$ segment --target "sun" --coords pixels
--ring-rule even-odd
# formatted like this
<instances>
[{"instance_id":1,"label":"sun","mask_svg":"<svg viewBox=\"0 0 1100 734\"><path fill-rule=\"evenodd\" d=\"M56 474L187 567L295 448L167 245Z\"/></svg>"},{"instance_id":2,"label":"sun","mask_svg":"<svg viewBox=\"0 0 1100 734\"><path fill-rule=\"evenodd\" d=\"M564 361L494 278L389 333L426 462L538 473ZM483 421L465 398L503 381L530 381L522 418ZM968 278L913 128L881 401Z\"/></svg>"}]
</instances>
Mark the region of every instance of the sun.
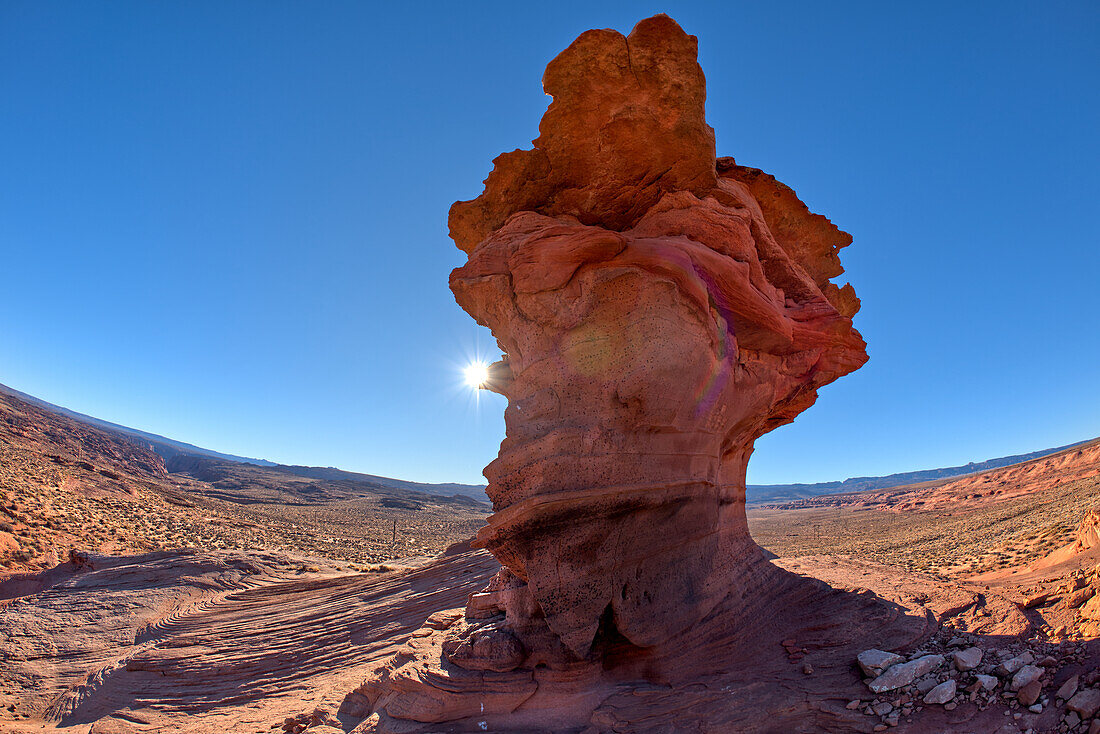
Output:
<instances>
[{"instance_id":1,"label":"sun","mask_svg":"<svg viewBox=\"0 0 1100 734\"><path fill-rule=\"evenodd\" d=\"M471 387L476 388L481 388L489 380L489 373L488 364L484 362L473 362L464 369L464 375L466 383Z\"/></svg>"}]
</instances>

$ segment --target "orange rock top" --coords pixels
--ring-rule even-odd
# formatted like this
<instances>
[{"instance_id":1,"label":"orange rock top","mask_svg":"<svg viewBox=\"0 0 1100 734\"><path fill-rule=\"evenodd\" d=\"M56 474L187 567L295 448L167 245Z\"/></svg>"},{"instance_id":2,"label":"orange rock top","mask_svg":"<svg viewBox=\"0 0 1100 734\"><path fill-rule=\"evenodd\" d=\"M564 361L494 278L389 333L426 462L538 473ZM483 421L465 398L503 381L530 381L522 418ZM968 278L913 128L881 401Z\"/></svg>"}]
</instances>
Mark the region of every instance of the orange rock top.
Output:
<instances>
[{"instance_id":1,"label":"orange rock top","mask_svg":"<svg viewBox=\"0 0 1100 734\"><path fill-rule=\"evenodd\" d=\"M587 30L547 66L543 80L544 91L554 99L543 118L533 150L517 150L497 157L484 194L473 201L455 203L450 212L451 235L460 248L469 253L517 211L532 211L552 216L569 215L583 223L620 231L632 225L667 192L689 191L703 195L716 186L714 134L704 117L705 79L696 59L697 39L684 33L672 19L661 15L640 22L627 38L613 30Z\"/></svg>"}]
</instances>

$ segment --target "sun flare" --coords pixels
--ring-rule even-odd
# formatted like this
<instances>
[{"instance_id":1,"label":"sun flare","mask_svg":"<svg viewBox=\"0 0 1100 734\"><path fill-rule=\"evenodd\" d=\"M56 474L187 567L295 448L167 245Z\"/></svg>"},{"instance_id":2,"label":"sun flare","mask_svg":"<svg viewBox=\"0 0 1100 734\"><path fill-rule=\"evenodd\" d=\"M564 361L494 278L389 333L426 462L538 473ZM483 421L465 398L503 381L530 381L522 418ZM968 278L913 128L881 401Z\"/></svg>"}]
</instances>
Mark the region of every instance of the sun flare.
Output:
<instances>
[{"instance_id":1,"label":"sun flare","mask_svg":"<svg viewBox=\"0 0 1100 734\"><path fill-rule=\"evenodd\" d=\"M484 362L473 362L465 368L464 373L466 383L471 387L476 388L481 388L488 381L489 375L488 364Z\"/></svg>"}]
</instances>

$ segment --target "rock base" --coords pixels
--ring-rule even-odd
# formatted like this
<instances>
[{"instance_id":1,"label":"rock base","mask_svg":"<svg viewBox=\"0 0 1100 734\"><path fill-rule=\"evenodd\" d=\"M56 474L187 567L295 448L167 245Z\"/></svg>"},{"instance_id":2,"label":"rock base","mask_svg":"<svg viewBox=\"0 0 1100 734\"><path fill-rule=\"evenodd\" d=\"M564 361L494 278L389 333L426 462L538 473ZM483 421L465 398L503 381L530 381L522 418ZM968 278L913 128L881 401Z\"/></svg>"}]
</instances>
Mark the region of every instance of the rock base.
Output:
<instances>
[{"instance_id":1,"label":"rock base","mask_svg":"<svg viewBox=\"0 0 1100 734\"><path fill-rule=\"evenodd\" d=\"M604 731L734 730L739 731L862 731L868 723L865 717L844 707L862 689L860 679L851 662L870 640L889 650L916 646L937 628L936 618L927 609L894 604L872 594L836 590L824 582L794 574L762 560L749 566L731 586L739 590L725 598L702 622L660 647L641 649L602 633L588 659L535 662L530 652L516 665L518 637L507 623L507 613L487 614L474 594L469 608L434 613L400 650L344 701L343 714L366 717L355 732Z\"/></svg>"}]
</instances>

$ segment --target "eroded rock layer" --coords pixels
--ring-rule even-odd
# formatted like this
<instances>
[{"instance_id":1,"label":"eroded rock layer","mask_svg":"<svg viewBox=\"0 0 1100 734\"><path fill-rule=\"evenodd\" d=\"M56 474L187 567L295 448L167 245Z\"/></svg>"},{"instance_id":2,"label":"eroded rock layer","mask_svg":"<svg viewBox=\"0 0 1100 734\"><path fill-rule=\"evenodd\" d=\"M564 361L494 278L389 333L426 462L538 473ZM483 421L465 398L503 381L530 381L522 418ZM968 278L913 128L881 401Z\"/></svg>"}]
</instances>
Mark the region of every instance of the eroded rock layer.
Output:
<instances>
[{"instance_id":1,"label":"eroded rock layer","mask_svg":"<svg viewBox=\"0 0 1100 734\"><path fill-rule=\"evenodd\" d=\"M553 98L532 149L500 155L477 200L455 203L450 214L451 235L470 260L451 274L450 285L459 304L493 333L506 356L491 368L488 388L507 396L507 436L485 473L495 512L477 538L504 566L488 589L472 597L462 621L439 621L407 657L390 668L373 694L391 717L433 722L465 710L457 690L508 689L516 707L532 693L532 670L546 668L576 680L576 671L618 668L621 674L664 680L683 669L685 639L699 647L701 629L729 642L716 622L766 610L768 589L790 598L792 582L767 564L748 532L744 510L746 466L755 440L814 404L818 388L860 367L867 359L864 342L851 324L859 303L852 288L830 282L843 272L837 254L852 238L802 204L793 191L764 172L715 156L714 135L704 118L705 79L696 59L696 40L665 15L641 21L628 37L607 29L584 33L547 66L543 88ZM429 674L420 663L435 656L446 660L450 674ZM439 690L453 694L450 704L440 705Z\"/></svg>"},{"instance_id":2,"label":"eroded rock layer","mask_svg":"<svg viewBox=\"0 0 1100 734\"><path fill-rule=\"evenodd\" d=\"M696 41L666 16L641 21L628 38L611 30L586 32L548 66L543 85L553 99L532 150L501 155L481 197L452 207L452 234L470 261L451 275L451 286L460 305L492 330L505 354L488 387L508 396L507 435L498 458L485 470L496 512L479 538L529 590L535 606L571 654L587 656L602 620L638 647L652 647L697 622L728 594L735 567L756 555L743 517L745 468L755 439L811 406L819 388L865 363L864 344L850 321L859 304L850 286L840 289L828 281L842 272L836 252L851 240L822 216L812 215L792 191L766 174L714 156L713 133L704 120L705 82L696 59Z\"/></svg>"}]
</instances>

